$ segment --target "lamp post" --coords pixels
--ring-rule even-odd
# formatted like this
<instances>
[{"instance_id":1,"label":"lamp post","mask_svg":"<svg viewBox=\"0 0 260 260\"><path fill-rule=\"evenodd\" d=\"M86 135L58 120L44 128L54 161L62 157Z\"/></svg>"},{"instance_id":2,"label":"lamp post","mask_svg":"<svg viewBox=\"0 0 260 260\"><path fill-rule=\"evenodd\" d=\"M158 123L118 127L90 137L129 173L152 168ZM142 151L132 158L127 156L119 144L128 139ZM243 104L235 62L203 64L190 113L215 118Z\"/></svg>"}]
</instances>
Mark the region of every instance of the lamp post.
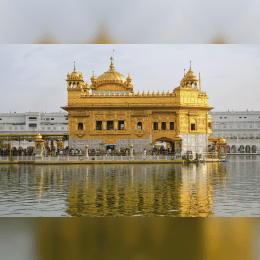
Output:
<instances>
[{"instance_id":1,"label":"lamp post","mask_svg":"<svg viewBox=\"0 0 260 260\"><path fill-rule=\"evenodd\" d=\"M88 160L89 159L88 154L88 146L89 148L88 144L85 145L86 151L86 160Z\"/></svg>"},{"instance_id":2,"label":"lamp post","mask_svg":"<svg viewBox=\"0 0 260 260\"><path fill-rule=\"evenodd\" d=\"M133 145L131 141L130 148L130 159L133 159Z\"/></svg>"}]
</instances>

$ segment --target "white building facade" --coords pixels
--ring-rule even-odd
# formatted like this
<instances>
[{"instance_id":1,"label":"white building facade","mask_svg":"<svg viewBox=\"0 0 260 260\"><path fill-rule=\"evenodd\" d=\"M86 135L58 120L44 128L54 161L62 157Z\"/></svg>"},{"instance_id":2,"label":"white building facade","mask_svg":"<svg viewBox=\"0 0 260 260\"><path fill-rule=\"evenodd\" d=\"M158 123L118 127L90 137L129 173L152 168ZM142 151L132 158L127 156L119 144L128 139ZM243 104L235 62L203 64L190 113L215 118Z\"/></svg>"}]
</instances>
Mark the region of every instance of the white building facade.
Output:
<instances>
[{"instance_id":1,"label":"white building facade","mask_svg":"<svg viewBox=\"0 0 260 260\"><path fill-rule=\"evenodd\" d=\"M209 112L212 117L212 134L209 136L216 137L222 137L222 131L227 143L227 153L257 153L260 149L260 111L235 111L219 112L211 111Z\"/></svg>"},{"instance_id":2,"label":"white building facade","mask_svg":"<svg viewBox=\"0 0 260 260\"><path fill-rule=\"evenodd\" d=\"M49 113L37 112L13 113L0 113L0 134L36 134L40 128L40 134L68 134L68 120L66 112L53 112ZM29 146L33 146L32 142L22 141L20 145L24 148ZM18 145L15 142L13 145L14 146Z\"/></svg>"}]
</instances>

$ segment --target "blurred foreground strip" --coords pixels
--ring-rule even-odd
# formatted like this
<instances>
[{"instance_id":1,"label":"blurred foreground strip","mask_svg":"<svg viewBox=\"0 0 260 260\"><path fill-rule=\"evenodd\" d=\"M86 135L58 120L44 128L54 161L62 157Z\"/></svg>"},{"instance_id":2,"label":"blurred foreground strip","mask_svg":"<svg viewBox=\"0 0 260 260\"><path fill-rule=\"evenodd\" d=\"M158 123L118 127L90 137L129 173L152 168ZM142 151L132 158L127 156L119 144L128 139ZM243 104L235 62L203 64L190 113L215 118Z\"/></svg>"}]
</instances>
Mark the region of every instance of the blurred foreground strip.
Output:
<instances>
[{"instance_id":1,"label":"blurred foreground strip","mask_svg":"<svg viewBox=\"0 0 260 260\"><path fill-rule=\"evenodd\" d=\"M108 260L113 259L145 260L162 259L196 259L200 260L207 259L241 259L245 260L250 259L256 259L256 248L253 247L254 235L254 227L259 224L259 220L251 218L220 218L204 219L184 218L180 219L160 218L81 218L79 219L42 219L38 221L38 252L42 259L104 259Z\"/></svg>"}]
</instances>

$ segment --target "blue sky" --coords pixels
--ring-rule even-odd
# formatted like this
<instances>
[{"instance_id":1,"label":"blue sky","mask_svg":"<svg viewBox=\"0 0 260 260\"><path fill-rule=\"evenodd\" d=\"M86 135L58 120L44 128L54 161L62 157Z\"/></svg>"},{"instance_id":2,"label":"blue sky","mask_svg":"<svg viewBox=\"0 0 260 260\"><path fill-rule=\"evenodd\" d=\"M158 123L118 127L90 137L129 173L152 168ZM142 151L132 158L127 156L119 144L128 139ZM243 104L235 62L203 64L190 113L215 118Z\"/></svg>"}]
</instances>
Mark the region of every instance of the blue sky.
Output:
<instances>
[{"instance_id":1,"label":"blue sky","mask_svg":"<svg viewBox=\"0 0 260 260\"><path fill-rule=\"evenodd\" d=\"M177 45L149 44L137 45L133 44L127 45L79 45L75 44L69 45L36 45L32 44L16 45L0 45L0 79L1 87L0 92L1 96L0 113L7 112L43 111L50 112L59 111L61 106L65 106L67 102L66 75L73 70L73 64L75 60L77 71L83 73L84 80L91 84L90 79L93 70L97 77L109 69L110 58L115 49L115 69L125 76L130 72L135 92L170 91L179 86L184 73L184 67L188 71L191 59L193 70L197 76L201 73L202 89L209 95L209 106L215 107L215 111L235 110L259 110L259 100L260 92L259 87L260 77L259 73L260 55L260 45L194 45Z\"/></svg>"}]
</instances>

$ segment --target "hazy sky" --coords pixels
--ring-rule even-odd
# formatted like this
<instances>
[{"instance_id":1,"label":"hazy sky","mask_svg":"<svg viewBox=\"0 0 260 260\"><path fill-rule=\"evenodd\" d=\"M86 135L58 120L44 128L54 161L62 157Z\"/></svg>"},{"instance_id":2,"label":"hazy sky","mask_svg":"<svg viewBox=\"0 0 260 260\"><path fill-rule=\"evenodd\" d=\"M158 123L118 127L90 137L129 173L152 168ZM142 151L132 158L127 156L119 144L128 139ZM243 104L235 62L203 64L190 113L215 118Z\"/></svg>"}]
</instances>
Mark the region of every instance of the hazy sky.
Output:
<instances>
[{"instance_id":1,"label":"hazy sky","mask_svg":"<svg viewBox=\"0 0 260 260\"><path fill-rule=\"evenodd\" d=\"M121 43L208 43L218 36L225 37L230 43L260 43L260 0L221 0L215 1L199 0L195 1L189 0L176 1L172 0L154 0L144 1L134 0L128 1L112 0L108 1L102 0L91 1L77 0L72 1L60 0L22 0L1 0L0 5L0 43L35 43L46 37L52 37L52 39L61 43L85 43L93 40L99 29L105 26L112 36Z\"/></svg>"},{"instance_id":2,"label":"hazy sky","mask_svg":"<svg viewBox=\"0 0 260 260\"><path fill-rule=\"evenodd\" d=\"M111 55L115 49L114 61L115 69L125 76L130 72L135 92L160 91L171 91L179 85L184 73L184 67L188 71L191 59L193 72L198 76L201 72L201 81L202 89L209 95L209 106L215 107L215 111L238 110L260 110L259 104L260 90L259 86L260 78L259 68L260 60L260 45L132 45L32 45L0 45L0 81L1 85L0 94L1 99L0 106L0 112L15 112L35 111L52 112L59 111L61 106L67 105L66 77L68 72L72 72L74 60L77 71L83 73L84 80L91 84L90 79L94 70L97 77L109 69Z\"/></svg>"}]
</instances>

